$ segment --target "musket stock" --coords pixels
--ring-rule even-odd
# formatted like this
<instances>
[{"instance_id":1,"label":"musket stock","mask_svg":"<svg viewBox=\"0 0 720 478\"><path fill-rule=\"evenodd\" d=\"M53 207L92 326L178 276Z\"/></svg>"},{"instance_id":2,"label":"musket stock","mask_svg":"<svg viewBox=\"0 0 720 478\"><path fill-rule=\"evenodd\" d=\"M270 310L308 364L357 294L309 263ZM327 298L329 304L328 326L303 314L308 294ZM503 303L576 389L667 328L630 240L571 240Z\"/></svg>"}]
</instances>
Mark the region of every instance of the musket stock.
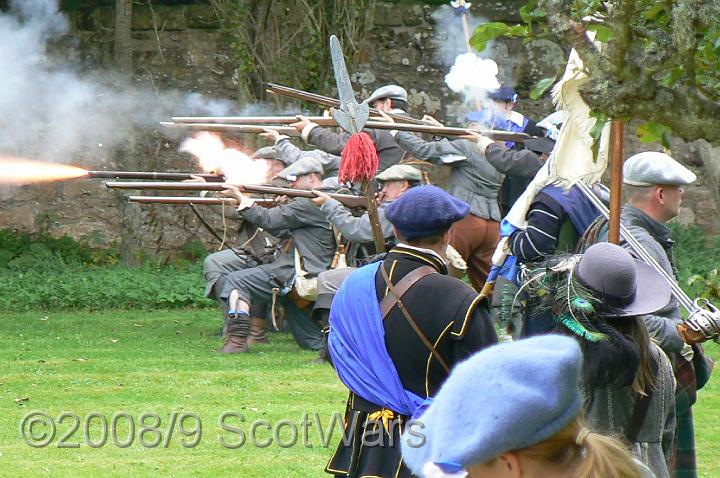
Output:
<instances>
[{"instance_id":1,"label":"musket stock","mask_svg":"<svg viewBox=\"0 0 720 478\"><path fill-rule=\"evenodd\" d=\"M238 203L236 199L232 198L206 197L163 196L129 196L128 201L146 204L163 204L186 205L190 204L197 205L224 205L237 206ZM260 205L266 206L275 203L270 199L255 199L254 201Z\"/></svg>"},{"instance_id":2,"label":"musket stock","mask_svg":"<svg viewBox=\"0 0 720 478\"><path fill-rule=\"evenodd\" d=\"M225 185L216 183L194 182L111 182L105 183L108 188L119 189L160 190L191 191L221 191L227 188ZM294 197L313 198L317 197L313 191L300 189L285 188L262 185L242 185L238 186L243 192L261 194L284 195L290 197ZM362 196L358 196L349 194L329 193L331 197L337 200L347 207L352 208L363 208L367 207L366 199Z\"/></svg>"}]
</instances>

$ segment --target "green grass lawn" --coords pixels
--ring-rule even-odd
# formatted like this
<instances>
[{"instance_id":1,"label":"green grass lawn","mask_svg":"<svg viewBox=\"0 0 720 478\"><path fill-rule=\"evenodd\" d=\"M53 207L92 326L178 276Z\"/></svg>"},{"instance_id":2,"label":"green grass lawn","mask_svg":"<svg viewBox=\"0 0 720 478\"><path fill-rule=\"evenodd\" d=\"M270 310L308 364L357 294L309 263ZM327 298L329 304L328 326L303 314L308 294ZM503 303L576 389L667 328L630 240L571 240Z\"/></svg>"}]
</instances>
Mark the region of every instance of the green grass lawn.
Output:
<instances>
[{"instance_id":1,"label":"green grass lawn","mask_svg":"<svg viewBox=\"0 0 720 478\"><path fill-rule=\"evenodd\" d=\"M214 334L220 328L220 320L213 311L111 312L103 313L44 313L0 314L0 476L197 476L298 477L323 476L323 467L341 436L336 426L333 438L321 437L312 419L304 446L302 434L302 415L317 413L326 436L334 413L343 412L345 391L330 366L313 364L315 353L300 351L288 335L271 334L272 344L254 347L248 355L222 356L214 352L220 341ZM701 476L720 477L720 385L715 379L701 393L695 411ZM79 448L58 448L61 437L70 433L75 420L70 416L57 425L55 438L47 447L33 448L25 443L18 432L24 416L35 410L46 412L57 421L62 411L78 414L80 425L64 444L83 443ZM94 411L106 416L109 423L115 413L126 412L135 422L134 443L125 449L115 445L109 431L106 445L96 448L85 445L84 424L89 423L89 441L99 443L102 438L100 418L84 419ZM249 444L251 422L264 419L274 427L282 420L291 420L299 431L298 444L284 448L275 443L263 448ZM219 439L230 445L238 442L239 434L221 428L219 421L225 411L243 415L244 423L231 416L224 422L248 435L245 445L236 449L224 448ZM140 416L146 412L161 416L160 432L145 430L144 445L140 443ZM128 415L118 417L116 442L125 446L129 435ZM286 446L292 440L290 424L279 428L278 440ZM172 413L179 419L185 415L182 429L177 421L170 438L166 438ZM261 443L273 437L262 423L255 434ZM195 414L202 422L202 436L196 436L197 423L191 414ZM720 348L713 345L707 348L720 360ZM37 436L43 430L37 425L34 431ZM322 440L329 440L329 447L322 447Z\"/></svg>"}]
</instances>

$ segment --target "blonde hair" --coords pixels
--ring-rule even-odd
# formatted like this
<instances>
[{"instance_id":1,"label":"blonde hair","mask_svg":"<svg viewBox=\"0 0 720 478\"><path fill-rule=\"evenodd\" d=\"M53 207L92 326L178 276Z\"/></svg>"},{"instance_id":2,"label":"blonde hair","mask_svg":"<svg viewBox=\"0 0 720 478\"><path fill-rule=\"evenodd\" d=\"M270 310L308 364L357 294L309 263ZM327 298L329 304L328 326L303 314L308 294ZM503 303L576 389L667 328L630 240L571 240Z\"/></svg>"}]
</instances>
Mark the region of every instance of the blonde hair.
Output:
<instances>
[{"instance_id":1,"label":"blonde hair","mask_svg":"<svg viewBox=\"0 0 720 478\"><path fill-rule=\"evenodd\" d=\"M641 473L630 452L622 442L614 438L591 432L586 428L583 419L578 417L555 435L533 446L513 451L518 455L549 464L560 469L577 466L576 478L642 478Z\"/></svg>"}]
</instances>

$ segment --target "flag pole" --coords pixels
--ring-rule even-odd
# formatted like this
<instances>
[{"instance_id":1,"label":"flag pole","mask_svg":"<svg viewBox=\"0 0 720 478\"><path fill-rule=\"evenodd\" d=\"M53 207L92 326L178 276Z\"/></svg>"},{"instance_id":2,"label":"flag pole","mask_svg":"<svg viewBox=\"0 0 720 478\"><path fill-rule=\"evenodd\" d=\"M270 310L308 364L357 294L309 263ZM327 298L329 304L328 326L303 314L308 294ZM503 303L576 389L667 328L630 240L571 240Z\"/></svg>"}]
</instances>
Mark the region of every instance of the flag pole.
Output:
<instances>
[{"instance_id":1,"label":"flag pole","mask_svg":"<svg viewBox=\"0 0 720 478\"><path fill-rule=\"evenodd\" d=\"M609 210L608 241L614 244L619 244L620 240L620 215L622 192L622 179L623 157L624 127L623 121L618 119L612 122L611 131L612 144L611 151L610 204Z\"/></svg>"}]
</instances>

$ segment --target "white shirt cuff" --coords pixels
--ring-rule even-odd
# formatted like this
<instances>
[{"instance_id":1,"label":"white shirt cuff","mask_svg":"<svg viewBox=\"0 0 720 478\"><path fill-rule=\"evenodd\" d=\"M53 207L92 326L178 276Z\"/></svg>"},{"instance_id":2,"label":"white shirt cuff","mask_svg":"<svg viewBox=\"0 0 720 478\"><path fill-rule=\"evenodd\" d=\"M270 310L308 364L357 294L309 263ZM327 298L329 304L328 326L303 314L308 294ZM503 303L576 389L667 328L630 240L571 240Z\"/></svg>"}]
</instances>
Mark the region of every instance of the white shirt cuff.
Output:
<instances>
[{"instance_id":1,"label":"white shirt cuff","mask_svg":"<svg viewBox=\"0 0 720 478\"><path fill-rule=\"evenodd\" d=\"M494 143L494 140L488 137L484 136L480 136L480 138L478 138L477 143L479 150L484 154L486 150L489 145Z\"/></svg>"},{"instance_id":2,"label":"white shirt cuff","mask_svg":"<svg viewBox=\"0 0 720 478\"><path fill-rule=\"evenodd\" d=\"M316 123L311 123L306 126L302 129L301 135L302 139L307 143L308 141L309 135L312 130L313 129L318 126Z\"/></svg>"}]
</instances>

